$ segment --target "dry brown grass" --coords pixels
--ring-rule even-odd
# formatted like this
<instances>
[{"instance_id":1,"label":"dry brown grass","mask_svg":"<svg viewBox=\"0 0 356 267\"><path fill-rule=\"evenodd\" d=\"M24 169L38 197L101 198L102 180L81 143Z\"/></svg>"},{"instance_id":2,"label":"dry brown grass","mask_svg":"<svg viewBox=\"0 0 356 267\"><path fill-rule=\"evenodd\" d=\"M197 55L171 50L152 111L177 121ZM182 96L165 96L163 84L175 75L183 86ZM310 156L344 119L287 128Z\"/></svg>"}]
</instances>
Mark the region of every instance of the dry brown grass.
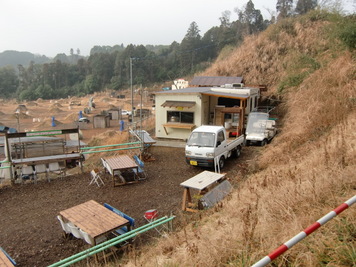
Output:
<instances>
[{"instance_id":1,"label":"dry brown grass","mask_svg":"<svg viewBox=\"0 0 356 267\"><path fill-rule=\"evenodd\" d=\"M269 94L274 94L276 85L286 73L286 67L293 61L296 54L303 54L314 55L321 51L325 50L325 39L315 39L315 36L321 36L322 26L328 22L312 22L308 25L304 25L299 22L292 26L293 30L278 31L278 25L273 25L264 32L257 36L251 36L246 38L243 45L237 48L236 47L229 57L225 55L219 57L215 64L213 64L203 75L239 76L243 76L249 85L254 85L265 84L269 89Z\"/></svg>"},{"instance_id":2,"label":"dry brown grass","mask_svg":"<svg viewBox=\"0 0 356 267\"><path fill-rule=\"evenodd\" d=\"M275 26L258 36L248 38L243 46L238 48L228 57L224 54L204 75L243 76L249 84L269 84L269 95L277 94L277 85L288 73L288 66L297 55L306 54L321 62L321 67L313 72L298 86L285 91L283 95L283 108L286 114L281 132L271 144L265 148L255 167L254 172L217 208L203 212L198 216L187 215L179 221L181 230L144 248L139 257L128 259L127 266L249 266L260 259L348 199L356 194L356 155L355 62L349 52L339 52L337 56L328 53L328 41L322 37L323 27L327 22L313 22L309 25L299 22L292 25L284 25L286 31L277 31ZM291 249L275 261L275 266L317 266L321 264L328 266L352 266L355 262L355 250L356 216L355 207L351 207Z\"/></svg>"}]
</instances>

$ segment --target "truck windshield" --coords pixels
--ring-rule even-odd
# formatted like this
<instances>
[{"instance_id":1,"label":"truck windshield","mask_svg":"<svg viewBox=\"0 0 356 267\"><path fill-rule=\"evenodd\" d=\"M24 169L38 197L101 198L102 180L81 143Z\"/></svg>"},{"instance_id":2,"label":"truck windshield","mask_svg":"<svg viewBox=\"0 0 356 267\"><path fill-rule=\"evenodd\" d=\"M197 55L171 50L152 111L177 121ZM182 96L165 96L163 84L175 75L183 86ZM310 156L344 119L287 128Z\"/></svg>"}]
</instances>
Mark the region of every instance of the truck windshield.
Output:
<instances>
[{"instance_id":1,"label":"truck windshield","mask_svg":"<svg viewBox=\"0 0 356 267\"><path fill-rule=\"evenodd\" d=\"M269 118L269 114L267 113L253 113L253 112L249 114L246 130L247 133L253 133L264 132L266 127L267 122Z\"/></svg>"},{"instance_id":2,"label":"truck windshield","mask_svg":"<svg viewBox=\"0 0 356 267\"><path fill-rule=\"evenodd\" d=\"M189 138L187 145L194 146L215 147L214 146L215 135L214 133L198 132L193 132Z\"/></svg>"}]
</instances>

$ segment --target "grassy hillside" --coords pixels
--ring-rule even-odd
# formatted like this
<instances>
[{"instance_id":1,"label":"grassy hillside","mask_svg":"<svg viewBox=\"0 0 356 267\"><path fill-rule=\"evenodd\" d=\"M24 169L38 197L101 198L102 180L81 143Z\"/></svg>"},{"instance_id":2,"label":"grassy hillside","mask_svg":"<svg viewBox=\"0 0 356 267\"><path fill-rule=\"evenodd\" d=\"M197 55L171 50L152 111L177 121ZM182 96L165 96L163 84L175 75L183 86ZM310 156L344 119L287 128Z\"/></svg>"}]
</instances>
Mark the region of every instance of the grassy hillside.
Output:
<instances>
[{"instance_id":1,"label":"grassy hillside","mask_svg":"<svg viewBox=\"0 0 356 267\"><path fill-rule=\"evenodd\" d=\"M256 162L251 164L250 172L230 198L214 209L203 212L198 216L186 215L185 220L189 223L179 232L160 240L156 244L144 248L141 255L132 255L126 266L248 266L254 263L332 210L356 194L356 75L354 42L349 42L345 31L355 28L355 18L345 18L330 14L314 12L305 16L280 22L271 26L260 35L247 38L241 47L224 51L214 65L202 75L243 76L248 84L268 84L268 96L279 99L284 116L281 132L270 145L264 147L261 155ZM274 266L356 266L356 206L352 206L274 261Z\"/></svg>"}]
</instances>

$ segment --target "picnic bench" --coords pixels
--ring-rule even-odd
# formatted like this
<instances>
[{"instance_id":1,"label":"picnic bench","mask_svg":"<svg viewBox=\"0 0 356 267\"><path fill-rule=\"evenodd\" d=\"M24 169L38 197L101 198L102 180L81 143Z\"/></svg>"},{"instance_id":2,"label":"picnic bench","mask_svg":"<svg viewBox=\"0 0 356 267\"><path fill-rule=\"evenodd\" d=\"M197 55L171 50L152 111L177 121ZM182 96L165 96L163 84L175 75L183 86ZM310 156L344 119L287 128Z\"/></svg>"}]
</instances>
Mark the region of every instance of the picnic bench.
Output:
<instances>
[{"instance_id":1,"label":"picnic bench","mask_svg":"<svg viewBox=\"0 0 356 267\"><path fill-rule=\"evenodd\" d=\"M203 171L197 175L185 181L180 184L184 189L183 195L182 210L184 211L197 212L198 209L202 209L207 208L212 206L222 199L226 195L231 191L231 184L226 179L224 174L207 171ZM196 190L197 192L196 203L193 202L193 198L191 194L191 190Z\"/></svg>"},{"instance_id":2,"label":"picnic bench","mask_svg":"<svg viewBox=\"0 0 356 267\"><path fill-rule=\"evenodd\" d=\"M0 247L0 267L11 267L16 266L16 262L15 261L4 249Z\"/></svg>"},{"instance_id":3,"label":"picnic bench","mask_svg":"<svg viewBox=\"0 0 356 267\"><path fill-rule=\"evenodd\" d=\"M120 155L112 157L105 158L101 158L102 163L104 168L112 177L113 182L114 186L124 185L133 183L137 183L139 180L137 175L139 166L130 156L126 155Z\"/></svg>"},{"instance_id":4,"label":"picnic bench","mask_svg":"<svg viewBox=\"0 0 356 267\"><path fill-rule=\"evenodd\" d=\"M102 205L93 200L88 201L68 209L61 211L60 215L63 219L63 223L70 223L71 232L75 237L83 239L88 243L92 245L95 245L107 240L107 236L111 233L121 228L127 227L128 232L131 228L130 221L123 217L111 211ZM86 233L89 237L88 239Z\"/></svg>"}]
</instances>

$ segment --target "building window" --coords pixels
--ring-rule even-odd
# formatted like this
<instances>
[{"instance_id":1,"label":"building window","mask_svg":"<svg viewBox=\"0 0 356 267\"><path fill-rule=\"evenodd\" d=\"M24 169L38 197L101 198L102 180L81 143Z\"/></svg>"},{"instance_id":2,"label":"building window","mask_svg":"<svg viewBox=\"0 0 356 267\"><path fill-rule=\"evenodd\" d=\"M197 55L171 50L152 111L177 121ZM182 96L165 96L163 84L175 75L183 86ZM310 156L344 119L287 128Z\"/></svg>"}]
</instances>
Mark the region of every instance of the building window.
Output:
<instances>
[{"instance_id":1,"label":"building window","mask_svg":"<svg viewBox=\"0 0 356 267\"><path fill-rule=\"evenodd\" d=\"M194 114L193 112L189 112L171 111L167 111L167 122L187 123L194 123Z\"/></svg>"}]
</instances>

